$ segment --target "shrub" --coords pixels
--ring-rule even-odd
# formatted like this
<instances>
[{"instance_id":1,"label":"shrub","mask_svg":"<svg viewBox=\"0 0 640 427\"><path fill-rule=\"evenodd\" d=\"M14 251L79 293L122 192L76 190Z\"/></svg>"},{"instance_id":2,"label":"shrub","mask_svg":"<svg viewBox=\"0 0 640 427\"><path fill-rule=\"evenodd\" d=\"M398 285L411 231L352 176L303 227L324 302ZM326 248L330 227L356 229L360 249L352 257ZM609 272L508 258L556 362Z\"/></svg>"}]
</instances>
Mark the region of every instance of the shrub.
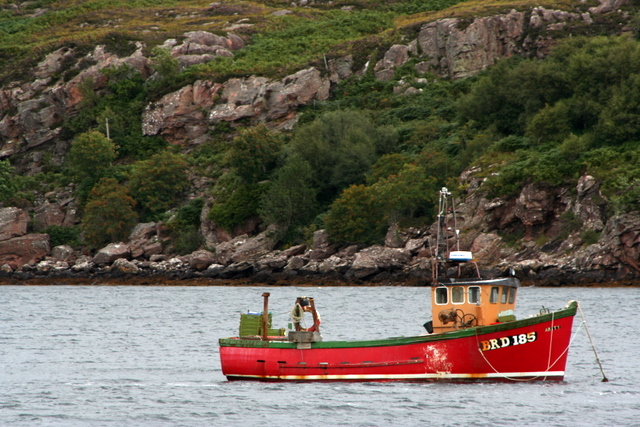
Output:
<instances>
[{"instance_id":1,"label":"shrub","mask_svg":"<svg viewBox=\"0 0 640 427\"><path fill-rule=\"evenodd\" d=\"M230 232L250 218L258 215L259 203L262 194L265 189L263 185L257 184L249 184L245 182L238 176L232 172L222 175L213 190L213 194L215 203L210 210L208 216L217 225Z\"/></svg>"},{"instance_id":2,"label":"shrub","mask_svg":"<svg viewBox=\"0 0 640 427\"><path fill-rule=\"evenodd\" d=\"M175 206L182 197L184 190L189 186L188 175L188 165L182 155L164 152L153 156L148 160L136 162L132 167L129 177L128 185L130 193L139 205L139 210L143 221L159 219L159 215Z\"/></svg>"},{"instance_id":3,"label":"shrub","mask_svg":"<svg viewBox=\"0 0 640 427\"><path fill-rule=\"evenodd\" d=\"M96 131L88 131L77 136L72 142L67 158L67 166L72 175L77 179L81 181L87 178L94 181L101 177L110 166L117 156L117 152L115 144L101 133Z\"/></svg>"},{"instance_id":4,"label":"shrub","mask_svg":"<svg viewBox=\"0 0 640 427\"><path fill-rule=\"evenodd\" d=\"M190 253L200 248L204 243L204 239L200 231L200 216L204 203L203 199L200 198L191 200L187 205L181 207L173 218L166 224L171 228L172 242L175 250L178 254L182 255Z\"/></svg>"},{"instance_id":5,"label":"shrub","mask_svg":"<svg viewBox=\"0 0 640 427\"><path fill-rule=\"evenodd\" d=\"M12 198L16 194L17 188L16 184L13 178L13 169L10 164L8 160L2 160L0 163L0 202L8 200Z\"/></svg>"},{"instance_id":6,"label":"shrub","mask_svg":"<svg viewBox=\"0 0 640 427\"><path fill-rule=\"evenodd\" d=\"M370 244L379 243L383 240L387 222L380 213L383 200L377 199L371 188L363 185L356 185L348 188L332 203L328 212L324 218L324 224L332 240L336 242L344 242Z\"/></svg>"},{"instance_id":7,"label":"shrub","mask_svg":"<svg viewBox=\"0 0 640 427\"><path fill-rule=\"evenodd\" d=\"M364 183L366 174L377 158L376 151L376 129L372 121L365 113L358 111L337 111L324 114L312 122L297 129L290 145L290 151L309 164L313 173L313 186L318 189L320 202L327 203L334 199L341 190L351 185Z\"/></svg>"},{"instance_id":8,"label":"shrub","mask_svg":"<svg viewBox=\"0 0 640 427\"><path fill-rule=\"evenodd\" d=\"M51 247L62 245L69 245L73 247L77 247L81 246L81 242L80 235L81 230L79 226L70 226L68 227L53 225L48 227L44 231L44 233L49 235Z\"/></svg>"},{"instance_id":9,"label":"shrub","mask_svg":"<svg viewBox=\"0 0 640 427\"><path fill-rule=\"evenodd\" d=\"M280 134L271 131L263 124L254 127L242 129L237 137L233 139L231 147L228 154L228 159L230 166L234 168L237 174L241 177L248 183L254 183L266 178L268 174L275 166L283 144L282 138Z\"/></svg>"},{"instance_id":10,"label":"shrub","mask_svg":"<svg viewBox=\"0 0 640 427\"><path fill-rule=\"evenodd\" d=\"M125 187L121 185L113 178L102 178L92 190L85 208L82 230L86 241L93 247L98 247L107 243L125 240L138 220L135 210L135 202L128 194Z\"/></svg>"},{"instance_id":11,"label":"shrub","mask_svg":"<svg viewBox=\"0 0 640 427\"><path fill-rule=\"evenodd\" d=\"M284 234L295 234L296 228L305 225L314 217L316 206L316 191L311 185L312 172L309 164L294 156L280 169L276 171L267 191L261 196L259 213L263 221L268 224L277 224ZM297 236L289 236L293 239Z\"/></svg>"}]
</instances>

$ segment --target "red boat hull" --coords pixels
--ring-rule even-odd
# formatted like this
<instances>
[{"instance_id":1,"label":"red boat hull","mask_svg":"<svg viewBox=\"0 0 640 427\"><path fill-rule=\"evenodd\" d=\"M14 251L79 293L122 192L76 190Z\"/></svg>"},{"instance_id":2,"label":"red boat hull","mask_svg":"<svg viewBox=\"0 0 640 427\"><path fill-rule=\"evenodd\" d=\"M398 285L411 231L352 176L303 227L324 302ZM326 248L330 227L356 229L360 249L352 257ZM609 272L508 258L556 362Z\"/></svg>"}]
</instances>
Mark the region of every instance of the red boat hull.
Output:
<instances>
[{"instance_id":1,"label":"red boat hull","mask_svg":"<svg viewBox=\"0 0 640 427\"><path fill-rule=\"evenodd\" d=\"M566 309L522 320L438 334L367 341L346 342L342 341L306 343L252 340L236 338L220 339L220 353L223 374L230 380L297 381L343 381L442 380L563 380L577 302L572 302Z\"/></svg>"}]
</instances>

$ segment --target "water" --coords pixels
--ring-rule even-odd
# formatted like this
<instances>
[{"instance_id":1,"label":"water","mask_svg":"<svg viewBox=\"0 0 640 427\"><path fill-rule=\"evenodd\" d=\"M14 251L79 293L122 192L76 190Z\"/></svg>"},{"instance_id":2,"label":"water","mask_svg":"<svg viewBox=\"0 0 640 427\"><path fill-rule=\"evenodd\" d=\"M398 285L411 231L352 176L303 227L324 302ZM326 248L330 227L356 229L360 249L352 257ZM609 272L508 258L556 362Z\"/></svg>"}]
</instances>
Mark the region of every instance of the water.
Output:
<instances>
[{"instance_id":1,"label":"water","mask_svg":"<svg viewBox=\"0 0 640 427\"><path fill-rule=\"evenodd\" d=\"M454 426L536 425L543 426L640 425L640 340L637 328L640 290L629 288L521 288L516 313L521 317L538 311L543 305L553 309L561 308L572 298L580 301L609 382L604 384L579 313L574 326L576 335L570 351L565 381L560 383L277 383L227 382L221 372L216 339L236 334L240 312L262 309L262 292L269 291L275 326L285 326L296 296L313 296L322 315L324 339L353 339L420 334L429 314L428 288L370 287L274 288L74 286L26 287L0 285L0 425L51 426L291 426L308 425L331 426L414 426L423 425Z\"/></svg>"}]
</instances>

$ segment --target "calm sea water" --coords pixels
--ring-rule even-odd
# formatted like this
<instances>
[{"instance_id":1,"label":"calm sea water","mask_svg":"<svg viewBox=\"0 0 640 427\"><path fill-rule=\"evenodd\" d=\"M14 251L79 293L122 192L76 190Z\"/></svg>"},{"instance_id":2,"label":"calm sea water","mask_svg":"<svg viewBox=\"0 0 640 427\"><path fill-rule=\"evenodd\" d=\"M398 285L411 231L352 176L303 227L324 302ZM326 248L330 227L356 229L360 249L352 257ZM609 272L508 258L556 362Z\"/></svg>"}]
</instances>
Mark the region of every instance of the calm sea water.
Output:
<instances>
[{"instance_id":1,"label":"calm sea water","mask_svg":"<svg viewBox=\"0 0 640 427\"><path fill-rule=\"evenodd\" d=\"M297 296L313 296L322 315L324 339L356 339L419 334L430 313L428 289L391 287L324 287L320 288L63 286L37 287L0 286L0 426L216 426L221 425L266 426L383 426L536 425L543 426L640 425L640 340L639 333L640 289L620 288L521 288L516 313L520 317L535 313L543 306L557 310L573 298L581 302L585 317L609 382L604 383L579 313L574 324L575 337L570 352L564 383L334 383L330 384L227 382L220 371L217 338L237 334L239 313L262 308L262 292L269 291L275 326L287 326L288 314Z\"/></svg>"}]
</instances>

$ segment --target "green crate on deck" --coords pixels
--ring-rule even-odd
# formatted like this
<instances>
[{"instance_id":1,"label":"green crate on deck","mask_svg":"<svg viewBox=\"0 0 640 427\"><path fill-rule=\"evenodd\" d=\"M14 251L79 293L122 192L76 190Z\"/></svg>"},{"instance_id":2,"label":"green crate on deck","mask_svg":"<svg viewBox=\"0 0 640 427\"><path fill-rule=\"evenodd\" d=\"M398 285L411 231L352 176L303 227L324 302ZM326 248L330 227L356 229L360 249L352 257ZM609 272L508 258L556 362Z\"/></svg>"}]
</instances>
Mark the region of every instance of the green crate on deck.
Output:
<instances>
[{"instance_id":1,"label":"green crate on deck","mask_svg":"<svg viewBox=\"0 0 640 427\"><path fill-rule=\"evenodd\" d=\"M240 331L239 336L257 336L262 335L263 317L262 313L249 312L241 314L240 325ZM268 315L268 327L271 328L272 322L272 315L270 312Z\"/></svg>"}]
</instances>

